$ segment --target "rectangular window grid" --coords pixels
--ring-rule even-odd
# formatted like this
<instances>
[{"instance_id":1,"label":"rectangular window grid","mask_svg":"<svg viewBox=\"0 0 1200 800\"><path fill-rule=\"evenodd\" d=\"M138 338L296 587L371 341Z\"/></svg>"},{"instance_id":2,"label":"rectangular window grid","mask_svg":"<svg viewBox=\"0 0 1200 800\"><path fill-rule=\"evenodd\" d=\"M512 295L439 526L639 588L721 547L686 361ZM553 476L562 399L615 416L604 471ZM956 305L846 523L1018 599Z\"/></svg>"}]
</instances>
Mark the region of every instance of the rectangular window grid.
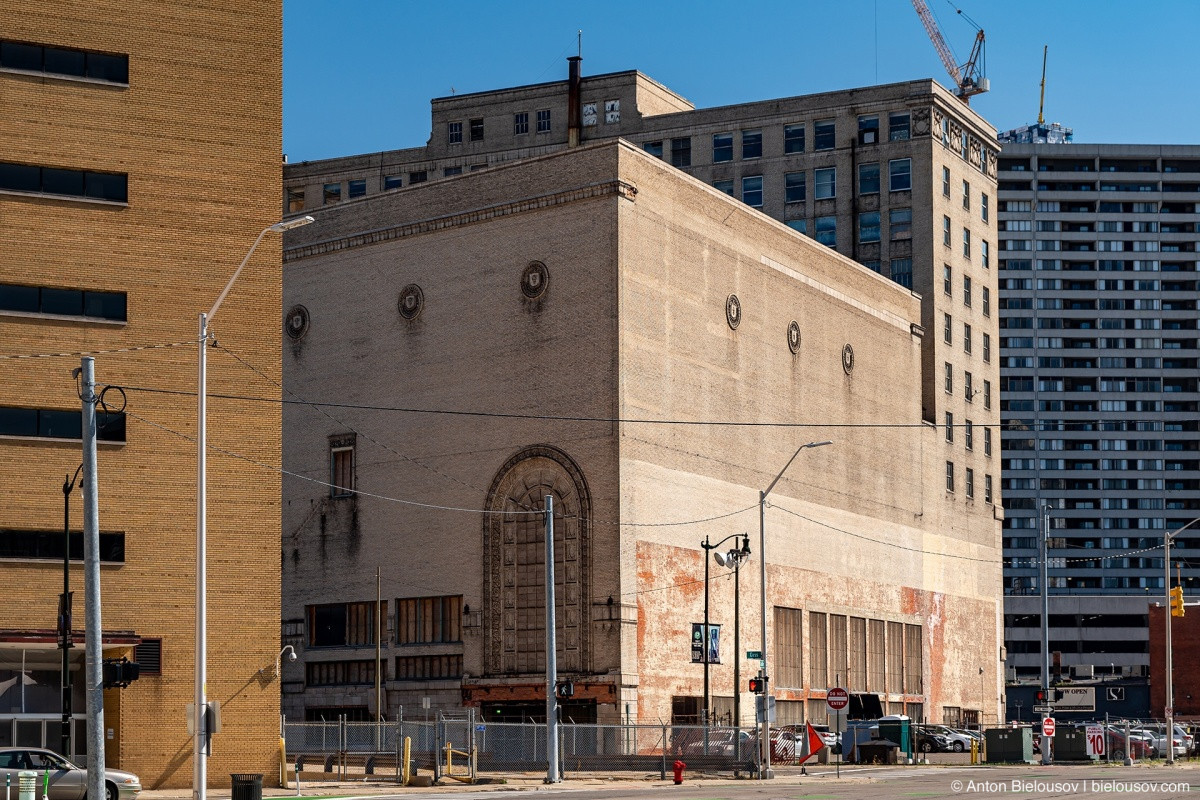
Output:
<instances>
[{"instance_id":1,"label":"rectangular window grid","mask_svg":"<svg viewBox=\"0 0 1200 800\"><path fill-rule=\"evenodd\" d=\"M691 137L682 137L671 139L671 162L673 166L681 168L686 167L690 167L692 163L691 156Z\"/></svg>"},{"instance_id":2,"label":"rectangular window grid","mask_svg":"<svg viewBox=\"0 0 1200 800\"><path fill-rule=\"evenodd\" d=\"M815 169L814 173L815 197L817 200L834 198L836 194L836 167Z\"/></svg>"},{"instance_id":3,"label":"rectangular window grid","mask_svg":"<svg viewBox=\"0 0 1200 800\"><path fill-rule=\"evenodd\" d=\"M831 119L827 120L819 120L814 123L814 151L827 150L834 149L836 144L835 137L835 121Z\"/></svg>"},{"instance_id":4,"label":"rectangular window grid","mask_svg":"<svg viewBox=\"0 0 1200 800\"><path fill-rule=\"evenodd\" d=\"M551 109L543 109L536 112L537 134L549 133L551 130Z\"/></svg>"},{"instance_id":5,"label":"rectangular window grid","mask_svg":"<svg viewBox=\"0 0 1200 800\"><path fill-rule=\"evenodd\" d=\"M460 121L447 122L447 140L449 144L461 144L463 140L463 123Z\"/></svg>"},{"instance_id":6,"label":"rectangular window grid","mask_svg":"<svg viewBox=\"0 0 1200 800\"><path fill-rule=\"evenodd\" d=\"M514 135L524 135L529 133L529 117L528 112L519 112L514 113L513 124Z\"/></svg>"},{"instance_id":7,"label":"rectangular window grid","mask_svg":"<svg viewBox=\"0 0 1200 800\"><path fill-rule=\"evenodd\" d=\"M401 598L396 601L396 643L401 645L462 642L462 630L463 607L461 595L412 598Z\"/></svg>"},{"instance_id":8,"label":"rectangular window grid","mask_svg":"<svg viewBox=\"0 0 1200 800\"><path fill-rule=\"evenodd\" d=\"M785 154L804 152L806 145L806 133L804 124L784 125L784 150Z\"/></svg>"},{"instance_id":9,"label":"rectangular window grid","mask_svg":"<svg viewBox=\"0 0 1200 800\"><path fill-rule=\"evenodd\" d=\"M911 159L905 158L903 159L894 159L889 161L889 189L893 192L911 190Z\"/></svg>"},{"instance_id":10,"label":"rectangular window grid","mask_svg":"<svg viewBox=\"0 0 1200 800\"><path fill-rule=\"evenodd\" d=\"M731 133L722 133L720 134L714 134L712 138L713 146L713 163L721 163L733 161L733 137Z\"/></svg>"},{"instance_id":11,"label":"rectangular window grid","mask_svg":"<svg viewBox=\"0 0 1200 800\"><path fill-rule=\"evenodd\" d=\"M762 134L761 130L750 130L741 132L742 140L742 160L762 158Z\"/></svg>"}]
</instances>

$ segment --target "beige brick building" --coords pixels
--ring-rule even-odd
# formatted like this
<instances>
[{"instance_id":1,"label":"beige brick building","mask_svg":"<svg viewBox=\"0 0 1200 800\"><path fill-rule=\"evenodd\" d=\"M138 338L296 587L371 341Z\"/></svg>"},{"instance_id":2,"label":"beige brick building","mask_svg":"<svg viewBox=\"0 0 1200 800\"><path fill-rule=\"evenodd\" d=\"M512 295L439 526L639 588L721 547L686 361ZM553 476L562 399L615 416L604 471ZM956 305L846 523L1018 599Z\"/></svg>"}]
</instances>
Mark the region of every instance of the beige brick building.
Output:
<instances>
[{"instance_id":1,"label":"beige brick building","mask_svg":"<svg viewBox=\"0 0 1200 800\"><path fill-rule=\"evenodd\" d=\"M992 373L979 351L961 350L960 248L943 256L939 220L952 204L930 178L948 163L959 180L991 181L942 141L937 120L956 100L927 81L903 107L913 115L912 139L893 145L915 162L912 186L874 200L916 209L909 237L862 245L914 254L913 279L933 283L933 255L955 265L952 294L919 295L710 186L711 172L692 178L625 140L562 148L468 174L341 202L286 239L284 380L293 401L284 410L283 633L302 658L283 667L283 709L288 718L420 716L423 697L436 708L479 707L489 719L536 718L544 709L544 494L555 496L558 665L576 688L564 716L578 720L689 720L700 714L704 668L691 660L692 626L704 619L703 541L748 532L753 553L740 578L740 642L735 645L731 575L711 564L710 620L721 625L722 664L711 667L713 710L728 720L734 695L732 655L760 649L758 496L801 443L830 438L834 445L804 451L773 490L766 513L768 650L781 722L823 718L825 689L840 679L864 706L937 719L995 719L1001 690L998 462L977 430L935 424L934 412L977 408L980 430L995 422L991 412L931 361ZM637 75L652 92L637 108L674 109L679 99ZM975 188L970 215L957 197L953 223L981 230ZM951 345L931 318L957 301ZM745 683L758 663L742 661L742 723L754 718ZM985 332L993 326L976 296L965 312ZM875 95L873 110L904 96L894 88ZM978 287L995 287L983 265L973 262ZM848 201L831 197L829 208L849 220ZM375 704L377 665L385 704Z\"/></svg>"},{"instance_id":2,"label":"beige brick building","mask_svg":"<svg viewBox=\"0 0 1200 800\"><path fill-rule=\"evenodd\" d=\"M0 392L0 649L0 744L60 745L60 673L56 621L63 557L63 481L80 463L80 403L71 373L84 353L95 354L97 382L126 388L126 410L102 430L98 461L104 656L137 655L144 668L140 681L105 693L106 763L138 773L146 787L185 787L192 783L192 746L184 713L194 691L196 317L210 307L260 230L278 219L281 73L281 8L278 0L248 6L224 0L197 6L162 1L62 3L14 0L0 17ZM278 641L280 242L267 236L212 326L221 346L210 351L209 370L208 698L221 702L223 730L215 739L209 773L213 786L227 785L229 772L277 773L278 683L273 677ZM84 758L82 496L71 496L74 720L72 755ZM268 402L221 399L232 394L252 395Z\"/></svg>"}]
</instances>

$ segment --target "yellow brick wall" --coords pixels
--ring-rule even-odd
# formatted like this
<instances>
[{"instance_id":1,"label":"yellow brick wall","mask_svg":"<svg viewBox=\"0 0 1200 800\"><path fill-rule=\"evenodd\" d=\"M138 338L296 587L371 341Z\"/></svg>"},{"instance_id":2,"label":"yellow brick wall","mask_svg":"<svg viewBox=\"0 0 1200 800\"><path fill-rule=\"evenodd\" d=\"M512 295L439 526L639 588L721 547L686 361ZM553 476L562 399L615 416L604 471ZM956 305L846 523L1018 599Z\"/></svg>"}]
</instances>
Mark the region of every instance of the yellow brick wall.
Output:
<instances>
[{"instance_id":1,"label":"yellow brick wall","mask_svg":"<svg viewBox=\"0 0 1200 800\"><path fill-rule=\"evenodd\" d=\"M163 674L140 679L109 707L107 725L120 735L108 752L111 765L135 771L146 787L180 787L192 784L191 746L184 713L193 691L194 652L196 349L194 344L156 349L135 348L195 341L198 314L208 309L262 228L277 220L281 153L281 3L277 0L249 4L223 0L205 3L16 0L5 5L0 38L129 55L129 87L0 72L0 158L6 161L129 173L129 203L124 206L0 194L0 283L128 292L127 325L0 315L0 405L79 409L70 371L79 365L79 355L18 360L20 354L95 352L97 382L127 387L128 444L100 446L98 469L100 528L126 532L126 562L102 568L103 627L162 639ZM268 233L211 326L221 346L209 353L208 697L222 702L223 731L215 740L209 775L212 786L227 785L229 772L264 772L269 782L277 776L278 683L271 678L279 639L279 560L280 360L280 243ZM80 443L0 439L0 528L62 529L62 479L81 462ZM0 562L6 600L0 604L0 629L53 629L62 569L54 563ZM84 627L82 568L74 566L75 628ZM79 495L72 500L72 528L83 525ZM266 398L268 402L220 399L234 393Z\"/></svg>"}]
</instances>

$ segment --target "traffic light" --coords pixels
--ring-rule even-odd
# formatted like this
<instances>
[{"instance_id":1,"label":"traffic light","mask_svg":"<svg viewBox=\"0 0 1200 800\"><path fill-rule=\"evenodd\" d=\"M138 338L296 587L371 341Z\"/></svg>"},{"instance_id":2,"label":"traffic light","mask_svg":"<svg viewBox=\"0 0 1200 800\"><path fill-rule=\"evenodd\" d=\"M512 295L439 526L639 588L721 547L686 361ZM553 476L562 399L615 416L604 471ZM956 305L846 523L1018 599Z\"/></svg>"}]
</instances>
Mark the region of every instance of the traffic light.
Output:
<instances>
[{"instance_id":1,"label":"traffic light","mask_svg":"<svg viewBox=\"0 0 1200 800\"><path fill-rule=\"evenodd\" d=\"M766 689L766 682L765 678L759 677L750 678L749 683L749 689L752 693L759 694L763 694Z\"/></svg>"},{"instance_id":2,"label":"traffic light","mask_svg":"<svg viewBox=\"0 0 1200 800\"><path fill-rule=\"evenodd\" d=\"M1036 703L1040 705L1045 704L1046 696L1045 691L1039 690L1035 693Z\"/></svg>"},{"instance_id":3,"label":"traffic light","mask_svg":"<svg viewBox=\"0 0 1200 800\"><path fill-rule=\"evenodd\" d=\"M1183 589L1180 585L1170 589L1170 614L1174 617L1183 617L1185 614L1185 610L1183 594Z\"/></svg>"},{"instance_id":4,"label":"traffic light","mask_svg":"<svg viewBox=\"0 0 1200 800\"><path fill-rule=\"evenodd\" d=\"M102 679L104 688L125 688L133 681L138 680L140 673L140 664L130 661L124 657L120 659L104 659L102 663Z\"/></svg>"}]
</instances>

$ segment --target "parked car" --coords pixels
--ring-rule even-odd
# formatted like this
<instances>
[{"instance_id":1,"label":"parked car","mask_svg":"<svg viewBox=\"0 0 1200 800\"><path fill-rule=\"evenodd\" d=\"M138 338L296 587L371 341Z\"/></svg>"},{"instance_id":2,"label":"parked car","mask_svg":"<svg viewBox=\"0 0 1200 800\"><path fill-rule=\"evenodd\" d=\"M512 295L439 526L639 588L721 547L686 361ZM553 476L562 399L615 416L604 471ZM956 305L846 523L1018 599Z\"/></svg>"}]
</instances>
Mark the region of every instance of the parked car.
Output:
<instances>
[{"instance_id":1,"label":"parked car","mask_svg":"<svg viewBox=\"0 0 1200 800\"><path fill-rule=\"evenodd\" d=\"M917 750L924 753L935 752L949 752L953 750L951 742L943 736L926 728L918 727L914 729L914 737L915 745Z\"/></svg>"},{"instance_id":2,"label":"parked car","mask_svg":"<svg viewBox=\"0 0 1200 800\"><path fill-rule=\"evenodd\" d=\"M1107 728L1107 744L1111 760L1122 760L1126 757L1124 728L1113 725ZM1131 729L1129 740L1129 757L1136 760L1156 757L1149 738L1134 734Z\"/></svg>"},{"instance_id":3,"label":"parked car","mask_svg":"<svg viewBox=\"0 0 1200 800\"><path fill-rule=\"evenodd\" d=\"M725 727L711 727L706 730L700 727L686 729L677 733L674 742L678 753L684 758L708 755L732 758L739 754L735 752L734 729ZM740 755L744 758L754 759L755 745L755 738L752 731L742 729L737 732L740 743Z\"/></svg>"},{"instance_id":4,"label":"parked car","mask_svg":"<svg viewBox=\"0 0 1200 800\"><path fill-rule=\"evenodd\" d=\"M1131 735L1136 734L1149 740L1152 750L1152 759L1166 755L1168 746L1165 725L1146 725L1131 731ZM1182 738L1177 734L1172 737L1171 745L1173 756L1180 757L1186 755L1187 749Z\"/></svg>"},{"instance_id":5,"label":"parked car","mask_svg":"<svg viewBox=\"0 0 1200 800\"><path fill-rule=\"evenodd\" d=\"M968 734L955 730L943 725L928 725L923 727L925 731L941 736L947 743L949 750L956 752L963 752L971 748L973 737Z\"/></svg>"},{"instance_id":6,"label":"parked car","mask_svg":"<svg viewBox=\"0 0 1200 800\"><path fill-rule=\"evenodd\" d=\"M19 785L19 772L24 771L34 771L38 773L37 796L41 798L43 774L49 772L49 800L84 800L87 788L87 771L58 754L48 750L36 748L0 747L0 780L5 780L15 787ZM134 800L141 791L141 785L137 776L131 773L106 768L105 773L106 800Z\"/></svg>"}]
</instances>

